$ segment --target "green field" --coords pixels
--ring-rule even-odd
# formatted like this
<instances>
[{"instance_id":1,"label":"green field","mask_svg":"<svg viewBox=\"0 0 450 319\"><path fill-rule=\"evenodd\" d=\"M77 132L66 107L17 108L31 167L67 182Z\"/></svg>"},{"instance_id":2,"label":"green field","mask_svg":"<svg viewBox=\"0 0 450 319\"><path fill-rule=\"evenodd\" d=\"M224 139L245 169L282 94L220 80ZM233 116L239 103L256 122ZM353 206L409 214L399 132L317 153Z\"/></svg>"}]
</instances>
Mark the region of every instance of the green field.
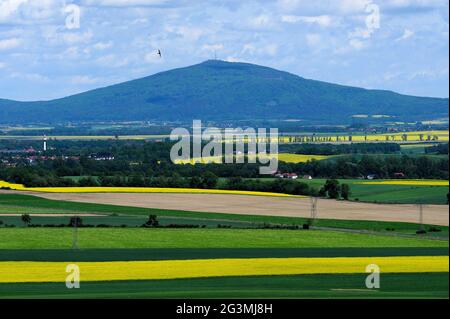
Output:
<instances>
[{"instance_id":1,"label":"green field","mask_svg":"<svg viewBox=\"0 0 450 319\"><path fill-rule=\"evenodd\" d=\"M125 229L118 228L110 229L86 229L80 228L78 232L78 245L80 249L97 248L291 248L366 247L448 247L448 241L414 238L408 238L392 236L362 234L345 232L327 231L279 230L249 229ZM24 228L11 229L1 228L0 232L1 240L0 249L69 249L72 244L73 229L32 228L28 229Z\"/></svg>"},{"instance_id":2,"label":"green field","mask_svg":"<svg viewBox=\"0 0 450 319\"><path fill-rule=\"evenodd\" d=\"M67 289L63 283L31 284L0 284L0 298L134 298L275 298L448 298L448 273L431 273L413 274L381 274L381 289L373 290L366 289L364 285L366 274L342 275L314 275L292 276L266 276L190 279L139 281L107 282L93 282L81 283L81 289Z\"/></svg>"},{"instance_id":3,"label":"green field","mask_svg":"<svg viewBox=\"0 0 450 319\"><path fill-rule=\"evenodd\" d=\"M449 191L449 188L445 186L420 186L398 185L379 185L359 184L362 180L340 180L340 183L345 183L350 185L351 189L351 193L350 200L367 202L382 203L405 204L416 204L420 203L425 204L447 204L447 195ZM319 188L326 182L323 179L319 180L306 181L308 184Z\"/></svg>"},{"instance_id":4,"label":"green field","mask_svg":"<svg viewBox=\"0 0 450 319\"><path fill-rule=\"evenodd\" d=\"M140 226L145 222L149 214L157 215L161 225L178 224L198 225L199 227L216 228L220 225L230 226L234 228L251 228L282 225L289 226L295 225L301 226L308 221L304 218L246 215L210 213L154 209L96 204L70 202L50 200L28 195L6 194L0 194L0 220L5 224L23 227L24 225L19 216L15 217L2 216L2 214L72 214L81 213L102 214L106 216L83 217L83 223L91 225L106 224L114 226L125 225L129 227ZM409 223L366 221L334 220L319 219L314 222L315 227L335 229L361 230L365 231L378 232L385 234L406 234L414 236L421 225ZM59 225L68 223L69 217L32 217L32 223L44 225L49 224ZM430 232L426 235L448 239L448 227L440 226L433 226L438 232ZM432 226L425 226L428 231Z\"/></svg>"},{"instance_id":5,"label":"green field","mask_svg":"<svg viewBox=\"0 0 450 319\"><path fill-rule=\"evenodd\" d=\"M150 209L48 200L28 195L0 194L0 219L4 224L0 228L0 261L44 261L48 262L168 260L182 260L228 258L353 257L424 256L448 256L448 227L435 227L441 231L416 236L417 224L361 221L331 220L316 220L312 230L294 229L254 229L262 226L291 225L301 225L307 221L303 218L238 215ZM381 289L367 290L364 284L367 274L332 275L254 276L164 280L81 282L81 289L67 289L64 283L24 283L0 284L0 298L448 298L448 273L386 273L381 275ZM83 223L92 227L82 227L77 229L78 249L71 249L75 230L67 227L25 227L20 216L1 216L9 213L21 214L26 213L59 214L96 213L104 216L83 217ZM145 222L149 214L156 214L162 226L173 224L190 224L200 226L194 229L146 228L137 227ZM32 217L32 224L49 225L68 224L69 216L59 217ZM100 224L107 224L114 227L94 227ZM232 228L218 228L221 224Z\"/></svg>"},{"instance_id":6,"label":"green field","mask_svg":"<svg viewBox=\"0 0 450 319\"><path fill-rule=\"evenodd\" d=\"M11 249L0 249L0 261L46 261L55 262L62 261L79 262L86 261L90 262L103 261L125 261L168 260L182 260L228 258L279 258L302 257L368 257L375 256L379 257L392 256L444 256L448 255L448 247L374 247L370 248L364 247L344 247L322 248L148 248L114 249L110 248L104 249Z\"/></svg>"},{"instance_id":7,"label":"green field","mask_svg":"<svg viewBox=\"0 0 450 319\"><path fill-rule=\"evenodd\" d=\"M368 181L357 179L339 179L340 184L350 184L351 192L350 200L355 201L378 203L403 204L428 204L447 205L447 195L449 192L449 186L422 186L400 185L379 185L361 184L361 182L366 182ZM318 190L325 184L326 179L318 179L308 180L300 179L296 181L305 183ZM257 179L259 180L266 181L274 181L270 178ZM375 180L375 182L381 182L385 180Z\"/></svg>"}]
</instances>

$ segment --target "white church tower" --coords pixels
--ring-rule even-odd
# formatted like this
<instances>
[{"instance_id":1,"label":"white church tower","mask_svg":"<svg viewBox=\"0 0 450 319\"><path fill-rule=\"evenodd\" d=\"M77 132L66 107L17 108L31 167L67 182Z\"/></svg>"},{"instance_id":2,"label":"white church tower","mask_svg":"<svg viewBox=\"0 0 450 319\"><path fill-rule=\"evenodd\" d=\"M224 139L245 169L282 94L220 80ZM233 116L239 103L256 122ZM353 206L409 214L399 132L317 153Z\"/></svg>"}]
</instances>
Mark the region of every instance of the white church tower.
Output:
<instances>
[{"instance_id":1,"label":"white church tower","mask_svg":"<svg viewBox=\"0 0 450 319\"><path fill-rule=\"evenodd\" d=\"M47 139L46 135L44 135L43 142L43 150L44 152L47 151Z\"/></svg>"}]
</instances>

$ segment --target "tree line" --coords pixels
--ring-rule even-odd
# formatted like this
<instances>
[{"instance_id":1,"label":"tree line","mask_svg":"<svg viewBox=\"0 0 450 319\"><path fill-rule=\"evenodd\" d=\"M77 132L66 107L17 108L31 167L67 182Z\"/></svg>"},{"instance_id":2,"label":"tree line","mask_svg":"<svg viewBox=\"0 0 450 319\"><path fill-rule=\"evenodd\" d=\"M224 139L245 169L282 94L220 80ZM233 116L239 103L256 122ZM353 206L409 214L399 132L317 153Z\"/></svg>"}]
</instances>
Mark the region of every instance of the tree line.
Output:
<instances>
[{"instance_id":1,"label":"tree line","mask_svg":"<svg viewBox=\"0 0 450 319\"><path fill-rule=\"evenodd\" d=\"M46 156L58 156L55 160L37 160L32 163L20 160L15 167L4 165L1 160L10 158L14 155L0 153L0 179L15 183L24 184L29 187L80 186L98 183L102 186L136 186L175 187L180 184L189 187L201 187L204 182L199 180L207 174L222 178L260 178L259 170L260 164L240 164L174 165L169 158L171 143L162 143L135 141L95 141L89 142L59 141L56 148L45 153ZM279 163L279 171L285 173L296 173L300 176L309 174L315 178L360 178L375 174L379 178L393 178L402 173L408 178L448 179L448 156L402 155L362 154L348 154L321 161L312 160L306 163ZM96 155L111 155L115 160L95 160ZM9 147L24 147L23 142L10 142ZM61 155L77 157L63 159ZM76 179L65 178L68 176L79 177ZM95 178L81 178L84 176L94 176Z\"/></svg>"}]
</instances>

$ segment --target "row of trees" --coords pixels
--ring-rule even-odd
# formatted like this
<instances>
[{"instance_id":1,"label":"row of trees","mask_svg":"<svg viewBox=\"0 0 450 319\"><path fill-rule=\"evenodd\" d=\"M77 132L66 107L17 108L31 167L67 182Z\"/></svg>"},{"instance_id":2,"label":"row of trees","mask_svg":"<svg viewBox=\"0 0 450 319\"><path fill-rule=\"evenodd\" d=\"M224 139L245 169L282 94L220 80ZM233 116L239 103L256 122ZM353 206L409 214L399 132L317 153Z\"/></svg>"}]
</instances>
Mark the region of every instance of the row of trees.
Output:
<instances>
[{"instance_id":1,"label":"row of trees","mask_svg":"<svg viewBox=\"0 0 450 319\"><path fill-rule=\"evenodd\" d=\"M254 178L259 178L259 164L234 164L220 165L216 164L202 165L175 165L169 162L151 163L135 163L117 160L103 162L86 159L81 161L51 161L39 162L34 165L20 165L16 167L0 167L0 179L15 183L24 184L29 187L84 186L92 185L111 186L149 186L162 187L166 185L173 187L180 185L187 187L201 187L206 183L210 188L211 182L205 178L206 174L227 178L231 177ZM419 157L411 156L365 156L346 156L324 161L311 161L307 163L279 163L279 171L301 175L309 175L319 178L357 178L373 174L381 178L394 178L396 173L403 173L408 178L448 179L448 157L433 158L424 156ZM87 179L82 179L77 182L64 176L94 176L97 178ZM181 181L180 176L187 179Z\"/></svg>"},{"instance_id":2,"label":"row of trees","mask_svg":"<svg viewBox=\"0 0 450 319\"><path fill-rule=\"evenodd\" d=\"M65 141L56 141L56 149L45 152L45 156L58 156L57 160L37 160L30 164L25 159L14 167L2 165L1 160L17 155L0 152L0 175L0 179L29 186L85 186L95 184L106 186L156 186L167 185L171 187L182 185L186 187L211 187L211 181L204 177L206 173L225 178L237 177L246 178L259 178L259 164L242 164L176 165L171 162L169 156L172 143L161 143L138 141L93 141L87 142ZM308 145L294 145L292 149L285 149L294 152L323 154L327 153L354 152L356 154L344 155L323 161L311 161L307 163L279 163L279 170L283 172L310 175L317 178L357 178L373 174L381 178L393 178L398 173L403 173L408 178L421 178L448 179L448 156L425 156L359 154L360 153L395 152L399 147L395 144L382 144L328 145ZM5 149L16 149L24 146L23 141L0 141ZM67 176L94 176L97 178L76 180L65 178ZM448 151L448 145L433 148L434 151L444 154ZM96 160L96 155L110 155L115 160ZM59 158L63 155L73 159Z\"/></svg>"},{"instance_id":3,"label":"row of trees","mask_svg":"<svg viewBox=\"0 0 450 319\"><path fill-rule=\"evenodd\" d=\"M327 180L323 187L320 189L319 194L320 197L327 197L333 199L339 199L341 198L348 201L351 194L350 187L348 184L340 184L338 180L334 179L330 179L332 180Z\"/></svg>"}]
</instances>

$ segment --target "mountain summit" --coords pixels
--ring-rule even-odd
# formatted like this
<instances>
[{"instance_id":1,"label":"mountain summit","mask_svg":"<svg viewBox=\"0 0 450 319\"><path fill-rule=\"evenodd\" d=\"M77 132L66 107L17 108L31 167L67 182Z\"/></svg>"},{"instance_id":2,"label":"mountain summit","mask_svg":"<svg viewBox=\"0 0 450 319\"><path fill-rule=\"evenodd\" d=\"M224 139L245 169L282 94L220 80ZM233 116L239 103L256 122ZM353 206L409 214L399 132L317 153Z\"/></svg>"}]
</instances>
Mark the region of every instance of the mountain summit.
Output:
<instances>
[{"instance_id":1,"label":"mountain summit","mask_svg":"<svg viewBox=\"0 0 450 319\"><path fill-rule=\"evenodd\" d=\"M306 79L296 75L266 67L244 63L233 63L215 60L211 60L193 66L167 71L143 78L55 100L34 102L20 102L0 99L0 123L108 121L161 120L165 121L198 119L203 120L246 120L269 119L273 120L294 119L311 120L321 123L348 123L352 116L360 114L392 116L401 121L425 120L448 117L449 99L406 96L389 91L377 90L369 90Z\"/></svg>"}]
</instances>

